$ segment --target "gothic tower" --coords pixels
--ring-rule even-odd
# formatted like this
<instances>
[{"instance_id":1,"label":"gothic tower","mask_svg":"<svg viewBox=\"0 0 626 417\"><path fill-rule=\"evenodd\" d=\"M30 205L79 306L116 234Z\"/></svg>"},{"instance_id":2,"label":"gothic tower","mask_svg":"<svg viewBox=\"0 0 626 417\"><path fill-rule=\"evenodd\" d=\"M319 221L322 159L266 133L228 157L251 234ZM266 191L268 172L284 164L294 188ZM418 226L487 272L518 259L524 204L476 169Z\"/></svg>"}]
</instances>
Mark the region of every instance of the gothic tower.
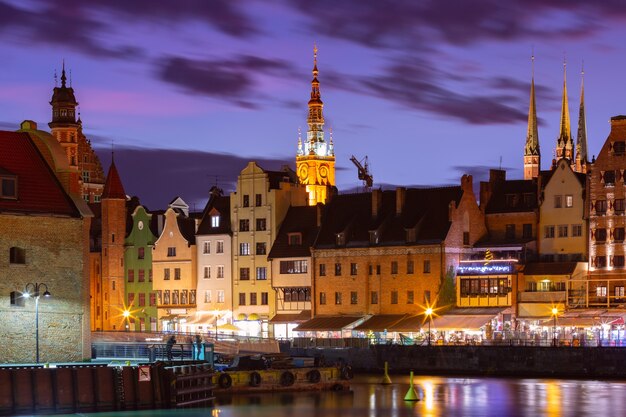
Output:
<instances>
[{"instance_id":1,"label":"gothic tower","mask_svg":"<svg viewBox=\"0 0 626 417\"><path fill-rule=\"evenodd\" d=\"M323 128L324 124L323 107L319 87L317 63L317 47L314 46L314 61L311 97L308 103L309 110L307 120L308 128L306 140L303 144L301 137L298 138L298 146L296 160L296 171L301 184L306 185L306 189L309 195L309 206L327 202L330 195L331 188L335 185L335 160L333 140L331 135L329 143L325 142Z\"/></svg>"},{"instance_id":2,"label":"gothic tower","mask_svg":"<svg viewBox=\"0 0 626 417\"><path fill-rule=\"evenodd\" d=\"M52 107L52 121L48 124L51 129L52 134L62 146L67 155L70 169L78 171L78 133L79 125L76 120L76 108L78 104L75 97L73 88L66 85L67 80L65 69L63 62L61 77L61 87L55 86L50 103Z\"/></svg>"},{"instance_id":3,"label":"gothic tower","mask_svg":"<svg viewBox=\"0 0 626 417\"><path fill-rule=\"evenodd\" d=\"M526 141L524 155L524 179L526 180L539 177L540 167L540 152L538 134L538 128L536 111L534 77L534 55L532 58L533 72L531 82L530 100L528 116L528 124Z\"/></svg>"},{"instance_id":4,"label":"gothic tower","mask_svg":"<svg viewBox=\"0 0 626 417\"><path fill-rule=\"evenodd\" d=\"M587 156L587 144L586 121L584 105L584 69L581 73L581 91L577 137L576 152L576 158L575 171L583 173L587 173L587 165L588 161Z\"/></svg>"},{"instance_id":5,"label":"gothic tower","mask_svg":"<svg viewBox=\"0 0 626 417\"><path fill-rule=\"evenodd\" d=\"M124 330L124 321L123 312L126 306L125 299L125 277L123 260L124 256L124 244L126 232L126 195L113 159L107 175L101 202L102 248L102 263L103 323L103 330Z\"/></svg>"},{"instance_id":6,"label":"gothic tower","mask_svg":"<svg viewBox=\"0 0 626 417\"><path fill-rule=\"evenodd\" d=\"M569 160L572 165L574 162L574 149L573 140L571 134L571 129L569 112L566 83L566 64L564 61L564 77L561 114L560 121L560 128L559 137L557 138L556 155L556 161L565 158Z\"/></svg>"}]
</instances>

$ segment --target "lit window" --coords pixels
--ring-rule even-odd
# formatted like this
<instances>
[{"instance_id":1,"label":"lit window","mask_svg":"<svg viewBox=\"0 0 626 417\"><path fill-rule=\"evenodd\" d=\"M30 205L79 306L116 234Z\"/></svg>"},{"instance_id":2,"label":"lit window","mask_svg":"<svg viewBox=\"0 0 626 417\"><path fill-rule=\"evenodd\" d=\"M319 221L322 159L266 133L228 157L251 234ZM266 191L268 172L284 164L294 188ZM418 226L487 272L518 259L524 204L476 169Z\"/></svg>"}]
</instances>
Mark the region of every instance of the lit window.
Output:
<instances>
[{"instance_id":1,"label":"lit window","mask_svg":"<svg viewBox=\"0 0 626 417\"><path fill-rule=\"evenodd\" d=\"M214 215L212 216L211 217L211 226L212 228L216 228L219 227L220 223L220 218L218 215Z\"/></svg>"},{"instance_id":2,"label":"lit window","mask_svg":"<svg viewBox=\"0 0 626 417\"><path fill-rule=\"evenodd\" d=\"M267 268L265 267L257 267L256 270L256 279L259 280L267 280Z\"/></svg>"},{"instance_id":3,"label":"lit window","mask_svg":"<svg viewBox=\"0 0 626 417\"><path fill-rule=\"evenodd\" d=\"M571 195L566 195L565 198L565 203L566 208L572 208L573 206L573 196Z\"/></svg>"}]
</instances>

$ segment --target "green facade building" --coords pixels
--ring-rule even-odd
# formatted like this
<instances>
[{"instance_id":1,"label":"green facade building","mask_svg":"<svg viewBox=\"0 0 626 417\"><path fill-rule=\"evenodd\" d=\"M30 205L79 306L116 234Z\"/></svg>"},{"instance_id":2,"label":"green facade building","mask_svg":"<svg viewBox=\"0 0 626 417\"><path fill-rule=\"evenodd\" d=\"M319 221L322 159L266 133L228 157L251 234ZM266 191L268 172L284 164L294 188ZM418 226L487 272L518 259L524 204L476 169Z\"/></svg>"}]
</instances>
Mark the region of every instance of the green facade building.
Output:
<instances>
[{"instance_id":1,"label":"green facade building","mask_svg":"<svg viewBox=\"0 0 626 417\"><path fill-rule=\"evenodd\" d=\"M152 256L152 251L156 238L151 229L152 215L146 212L145 208L139 204L132 213L132 228L125 241L124 265L125 269L125 293L126 307L130 314L127 319L128 331L158 331L157 324L157 304L156 293L153 289Z\"/></svg>"}]
</instances>

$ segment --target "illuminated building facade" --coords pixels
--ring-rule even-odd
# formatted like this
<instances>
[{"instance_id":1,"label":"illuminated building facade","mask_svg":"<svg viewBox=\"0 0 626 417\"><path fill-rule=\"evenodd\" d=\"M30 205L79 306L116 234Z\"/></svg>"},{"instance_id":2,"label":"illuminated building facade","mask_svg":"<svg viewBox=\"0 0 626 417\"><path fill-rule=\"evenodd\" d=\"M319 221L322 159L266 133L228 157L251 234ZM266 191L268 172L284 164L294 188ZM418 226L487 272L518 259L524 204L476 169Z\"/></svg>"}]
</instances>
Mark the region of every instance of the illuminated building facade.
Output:
<instances>
[{"instance_id":1,"label":"illuminated building facade","mask_svg":"<svg viewBox=\"0 0 626 417\"><path fill-rule=\"evenodd\" d=\"M314 64L311 97L308 103L309 110L307 119L308 129L306 139L303 143L302 138L298 137L298 146L296 160L296 170L300 183L305 185L309 195L308 204L313 206L319 203L327 203L335 185L335 159L333 139L331 134L330 141L326 142L323 129L324 125L323 104L319 88L317 61L317 48L314 48Z\"/></svg>"},{"instance_id":2,"label":"illuminated building facade","mask_svg":"<svg viewBox=\"0 0 626 417\"><path fill-rule=\"evenodd\" d=\"M589 185L589 280L580 291L586 295L585 307L604 307L608 308L621 307L626 303L624 289L626 285L626 267L625 263L626 247L624 243L626 223L624 173L626 169L626 116L616 116L611 118L611 130L596 160L590 164Z\"/></svg>"},{"instance_id":3,"label":"illuminated building facade","mask_svg":"<svg viewBox=\"0 0 626 417\"><path fill-rule=\"evenodd\" d=\"M241 172L238 178L236 191L230 194L230 213L232 236L232 271L233 317L237 326L243 329L246 334L256 336L262 334L266 336L270 333L269 320L276 312L276 298L271 283L272 265L267 256L277 235L280 226L290 206L302 206L307 204L307 196L306 189L298 184L295 173L286 166L280 171L270 171L262 169L254 162L250 162Z\"/></svg>"}]
</instances>

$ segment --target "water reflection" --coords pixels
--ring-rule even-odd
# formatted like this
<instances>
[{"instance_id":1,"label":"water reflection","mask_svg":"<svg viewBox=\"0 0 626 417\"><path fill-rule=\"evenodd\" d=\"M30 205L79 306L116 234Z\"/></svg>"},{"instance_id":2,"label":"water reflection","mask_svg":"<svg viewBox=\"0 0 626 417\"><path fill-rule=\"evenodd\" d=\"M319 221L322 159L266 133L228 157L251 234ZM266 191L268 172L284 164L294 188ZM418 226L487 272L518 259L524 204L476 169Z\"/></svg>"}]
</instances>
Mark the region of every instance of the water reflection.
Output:
<instances>
[{"instance_id":1,"label":"water reflection","mask_svg":"<svg viewBox=\"0 0 626 417\"><path fill-rule=\"evenodd\" d=\"M458 378L419 376L414 377L414 386L420 398L418 402L404 402L404 396L409 388L409 375L392 377L393 384L388 386L380 385L381 376L361 376L352 381L352 391L332 392L309 392L227 396L218 398L215 409L168 410L96 414L100 417L108 415L118 417L126 416L243 417L384 417L423 416L427 417L452 416L520 416L524 417L547 416L553 417L566 416L581 416L626 415L626 381L588 381L531 379Z\"/></svg>"}]
</instances>

